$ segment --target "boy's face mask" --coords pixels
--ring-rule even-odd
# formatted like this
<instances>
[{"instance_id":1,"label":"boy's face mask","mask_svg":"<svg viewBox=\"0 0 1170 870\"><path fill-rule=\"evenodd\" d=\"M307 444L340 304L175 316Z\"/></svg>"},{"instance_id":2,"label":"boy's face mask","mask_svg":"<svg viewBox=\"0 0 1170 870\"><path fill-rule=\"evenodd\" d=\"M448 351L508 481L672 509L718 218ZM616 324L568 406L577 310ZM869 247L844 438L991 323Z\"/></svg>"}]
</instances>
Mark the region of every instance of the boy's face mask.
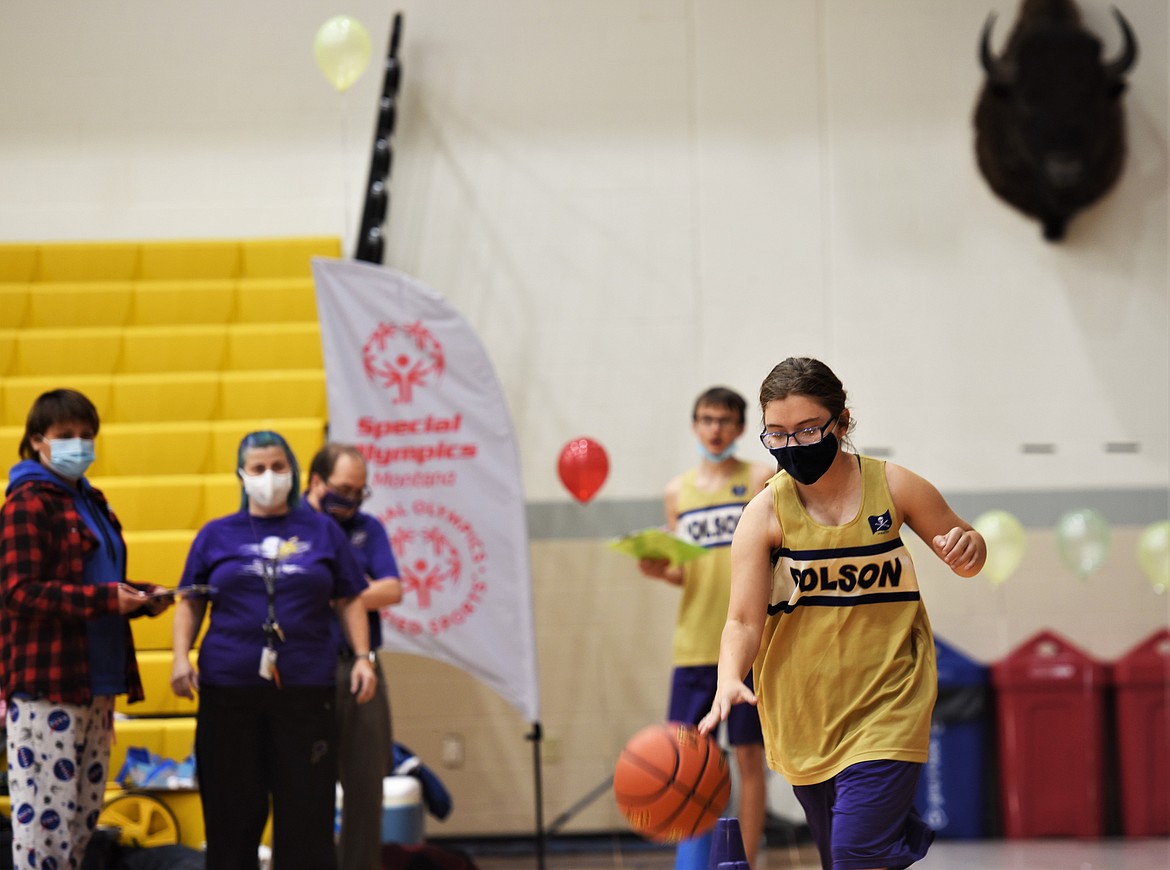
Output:
<instances>
[{"instance_id":1,"label":"boy's face mask","mask_svg":"<svg viewBox=\"0 0 1170 870\"><path fill-rule=\"evenodd\" d=\"M50 449L50 457L45 464L53 471L62 477L71 480L79 480L95 460L94 442L92 439L68 438L45 440Z\"/></svg>"}]
</instances>

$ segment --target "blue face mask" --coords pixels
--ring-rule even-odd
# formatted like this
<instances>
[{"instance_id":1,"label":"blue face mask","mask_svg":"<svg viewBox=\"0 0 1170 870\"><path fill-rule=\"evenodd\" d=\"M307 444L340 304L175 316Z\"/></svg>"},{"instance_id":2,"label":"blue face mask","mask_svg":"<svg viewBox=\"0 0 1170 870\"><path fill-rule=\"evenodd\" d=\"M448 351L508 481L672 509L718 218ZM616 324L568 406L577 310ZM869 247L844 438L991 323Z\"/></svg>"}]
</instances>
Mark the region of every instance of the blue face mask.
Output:
<instances>
[{"instance_id":1,"label":"blue face mask","mask_svg":"<svg viewBox=\"0 0 1170 870\"><path fill-rule=\"evenodd\" d=\"M52 439L47 441L50 447L51 457L48 461L48 467L61 477L71 480L79 480L95 460L94 441L90 439L71 438L69 439Z\"/></svg>"},{"instance_id":2,"label":"blue face mask","mask_svg":"<svg viewBox=\"0 0 1170 870\"><path fill-rule=\"evenodd\" d=\"M725 450L717 454L710 452L700 441L697 445L700 456L714 463L719 463L734 456L736 451L736 445L733 441Z\"/></svg>"}]
</instances>

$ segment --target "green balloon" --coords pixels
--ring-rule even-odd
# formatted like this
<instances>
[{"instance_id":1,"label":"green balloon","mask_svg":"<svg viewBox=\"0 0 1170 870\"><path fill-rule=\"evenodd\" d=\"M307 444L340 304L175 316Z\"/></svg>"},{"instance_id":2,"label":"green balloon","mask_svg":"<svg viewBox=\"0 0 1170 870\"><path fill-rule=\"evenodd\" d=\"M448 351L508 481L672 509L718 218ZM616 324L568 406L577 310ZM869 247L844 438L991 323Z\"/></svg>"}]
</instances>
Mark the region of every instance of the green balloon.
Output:
<instances>
[{"instance_id":1,"label":"green balloon","mask_svg":"<svg viewBox=\"0 0 1170 870\"><path fill-rule=\"evenodd\" d=\"M1157 592L1164 593L1170 586L1170 521L1154 522L1145 528L1139 537L1137 549L1138 559L1143 571Z\"/></svg>"},{"instance_id":2,"label":"green balloon","mask_svg":"<svg viewBox=\"0 0 1170 870\"><path fill-rule=\"evenodd\" d=\"M1056 530L1057 545L1060 555L1066 566L1083 580L1098 570L1107 558L1111 543L1111 531L1107 521L1097 512L1089 508L1067 511L1059 519Z\"/></svg>"},{"instance_id":3,"label":"green balloon","mask_svg":"<svg viewBox=\"0 0 1170 870\"><path fill-rule=\"evenodd\" d=\"M1026 547L1026 536L1022 525L1018 519L1010 513L1002 510L993 510L981 514L972 525L981 534L987 544L987 557L981 573L986 574L996 586L1001 584L1011 577L1021 564Z\"/></svg>"}]
</instances>

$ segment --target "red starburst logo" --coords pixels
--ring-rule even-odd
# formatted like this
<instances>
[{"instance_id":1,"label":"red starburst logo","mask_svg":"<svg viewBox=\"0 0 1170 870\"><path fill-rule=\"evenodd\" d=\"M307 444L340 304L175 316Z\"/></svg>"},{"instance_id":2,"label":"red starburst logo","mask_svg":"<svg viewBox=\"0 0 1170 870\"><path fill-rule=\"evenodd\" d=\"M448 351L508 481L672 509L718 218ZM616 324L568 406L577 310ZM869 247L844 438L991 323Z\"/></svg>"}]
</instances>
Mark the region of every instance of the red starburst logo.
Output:
<instances>
[{"instance_id":1,"label":"red starburst logo","mask_svg":"<svg viewBox=\"0 0 1170 870\"><path fill-rule=\"evenodd\" d=\"M418 609L430 610L433 595L449 591L459 581L462 571L462 559L458 549L439 527L431 526L419 530L408 528L399 529L390 537L394 552L404 555L398 566L404 594L415 594Z\"/></svg>"},{"instance_id":2,"label":"red starburst logo","mask_svg":"<svg viewBox=\"0 0 1170 870\"><path fill-rule=\"evenodd\" d=\"M411 403L414 389L425 386L445 372L445 356L442 346L420 321L408 324L380 323L363 347L363 365L369 379L395 392L394 404Z\"/></svg>"},{"instance_id":3,"label":"red starburst logo","mask_svg":"<svg viewBox=\"0 0 1170 870\"><path fill-rule=\"evenodd\" d=\"M466 516L442 503L417 499L409 503L390 506L378 516L387 529L397 559L404 595L401 604L382 610L383 626L406 635L428 634L436 636L471 621L490 593L486 573L488 557L484 542Z\"/></svg>"}]
</instances>

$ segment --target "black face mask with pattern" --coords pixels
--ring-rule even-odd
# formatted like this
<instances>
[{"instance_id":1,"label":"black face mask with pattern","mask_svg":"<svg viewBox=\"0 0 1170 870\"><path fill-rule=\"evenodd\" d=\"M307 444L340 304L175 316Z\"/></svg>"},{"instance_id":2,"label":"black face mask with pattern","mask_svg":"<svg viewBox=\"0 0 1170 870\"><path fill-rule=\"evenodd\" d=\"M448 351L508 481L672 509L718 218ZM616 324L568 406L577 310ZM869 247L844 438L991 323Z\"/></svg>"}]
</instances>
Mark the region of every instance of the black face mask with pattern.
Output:
<instances>
[{"instance_id":1,"label":"black face mask with pattern","mask_svg":"<svg viewBox=\"0 0 1170 870\"><path fill-rule=\"evenodd\" d=\"M363 502L359 499L350 499L335 493L331 490L326 490L325 494L319 500L321 511L332 516L339 521L348 521Z\"/></svg>"},{"instance_id":2,"label":"black face mask with pattern","mask_svg":"<svg viewBox=\"0 0 1170 870\"><path fill-rule=\"evenodd\" d=\"M780 467L799 483L806 485L811 485L821 478L832 465L838 450L838 441L835 435L830 433L824 436L818 443L804 446L794 445L781 448L769 448L769 452L774 456Z\"/></svg>"}]
</instances>

